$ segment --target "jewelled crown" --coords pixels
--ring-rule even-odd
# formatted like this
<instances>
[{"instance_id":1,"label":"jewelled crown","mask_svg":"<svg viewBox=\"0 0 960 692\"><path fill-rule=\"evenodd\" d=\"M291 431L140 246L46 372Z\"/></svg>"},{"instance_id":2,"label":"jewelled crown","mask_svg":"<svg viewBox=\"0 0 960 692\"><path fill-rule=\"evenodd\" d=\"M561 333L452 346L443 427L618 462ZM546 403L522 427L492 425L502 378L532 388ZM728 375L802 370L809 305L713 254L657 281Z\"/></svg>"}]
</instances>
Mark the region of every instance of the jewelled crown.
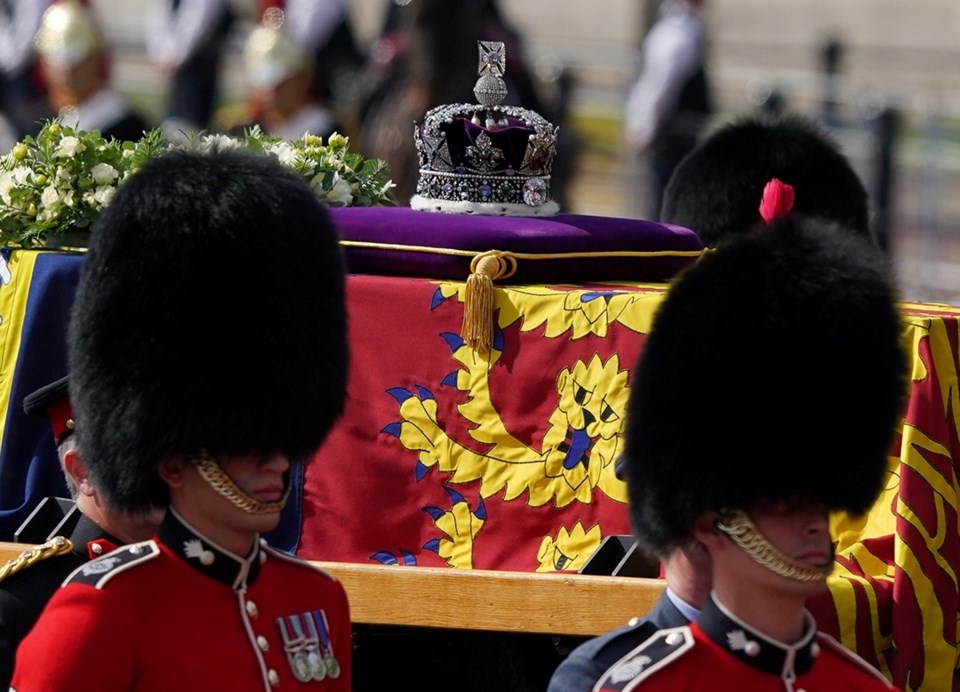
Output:
<instances>
[{"instance_id":1,"label":"jewelled crown","mask_svg":"<svg viewBox=\"0 0 960 692\"><path fill-rule=\"evenodd\" d=\"M550 171L556 152L557 128L537 113L520 107L501 105L508 91L503 79L506 67L504 43L479 41L479 77L474 88L479 104L449 104L430 109L414 133L420 168L416 194L411 200L411 207L422 211L522 216L551 216L557 213L558 205L550 199Z\"/></svg>"}]
</instances>

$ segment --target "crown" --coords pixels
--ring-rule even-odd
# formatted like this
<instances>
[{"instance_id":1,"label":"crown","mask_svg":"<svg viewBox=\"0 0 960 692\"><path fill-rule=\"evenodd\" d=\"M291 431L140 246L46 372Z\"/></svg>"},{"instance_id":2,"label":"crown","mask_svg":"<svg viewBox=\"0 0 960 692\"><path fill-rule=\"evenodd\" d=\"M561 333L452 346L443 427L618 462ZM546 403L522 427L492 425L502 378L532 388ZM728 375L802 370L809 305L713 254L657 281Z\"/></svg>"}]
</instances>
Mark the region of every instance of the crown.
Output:
<instances>
[{"instance_id":1,"label":"crown","mask_svg":"<svg viewBox=\"0 0 960 692\"><path fill-rule=\"evenodd\" d=\"M506 67L505 47L502 42L479 41L479 77L473 91L480 103L444 105L428 110L422 123L414 127L414 134L420 168L416 193L410 201L411 208L425 211L517 216L554 216L558 210L557 204L550 199L550 171L556 152L557 128L537 113L520 107L501 105L508 91L503 79Z\"/></svg>"}]
</instances>

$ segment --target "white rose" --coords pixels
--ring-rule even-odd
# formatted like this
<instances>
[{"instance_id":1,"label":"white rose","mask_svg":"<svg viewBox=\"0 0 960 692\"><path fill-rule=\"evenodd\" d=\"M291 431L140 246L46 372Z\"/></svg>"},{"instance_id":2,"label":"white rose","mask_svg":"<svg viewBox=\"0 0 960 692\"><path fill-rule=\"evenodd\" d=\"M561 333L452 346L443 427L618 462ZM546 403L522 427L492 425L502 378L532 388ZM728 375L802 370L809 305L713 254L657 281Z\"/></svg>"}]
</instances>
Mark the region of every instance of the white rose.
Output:
<instances>
[{"instance_id":1,"label":"white rose","mask_svg":"<svg viewBox=\"0 0 960 692\"><path fill-rule=\"evenodd\" d=\"M10 192L16 185L13 174L13 172L4 172L0 174L0 200L7 205L11 204Z\"/></svg>"},{"instance_id":2,"label":"white rose","mask_svg":"<svg viewBox=\"0 0 960 692\"><path fill-rule=\"evenodd\" d=\"M98 187L94 195L96 202L103 207L109 205L114 198L117 192L117 188L108 185Z\"/></svg>"},{"instance_id":3,"label":"white rose","mask_svg":"<svg viewBox=\"0 0 960 692\"><path fill-rule=\"evenodd\" d=\"M56 187L52 185L48 185L43 191L41 195L41 203L48 209L52 211L61 204L61 197Z\"/></svg>"},{"instance_id":4,"label":"white rose","mask_svg":"<svg viewBox=\"0 0 960 692\"><path fill-rule=\"evenodd\" d=\"M351 185L345 180L335 175L333 187L328 191L320 193L330 206L347 206L353 201L353 197Z\"/></svg>"},{"instance_id":5,"label":"white rose","mask_svg":"<svg viewBox=\"0 0 960 692\"><path fill-rule=\"evenodd\" d=\"M293 148L286 141L282 141L268 147L267 151L277 157L280 163L289 166L293 164L295 160L295 153Z\"/></svg>"},{"instance_id":6,"label":"white rose","mask_svg":"<svg viewBox=\"0 0 960 692\"><path fill-rule=\"evenodd\" d=\"M119 175L115 168L106 163L98 163L91 169L91 173L94 180L98 185L107 185L112 183Z\"/></svg>"},{"instance_id":7,"label":"white rose","mask_svg":"<svg viewBox=\"0 0 960 692\"><path fill-rule=\"evenodd\" d=\"M3 203L8 205L12 204L10 194L13 189L20 187L26 184L31 174L31 169L24 166L20 166L11 170L0 173L0 199Z\"/></svg>"},{"instance_id":8,"label":"white rose","mask_svg":"<svg viewBox=\"0 0 960 692\"><path fill-rule=\"evenodd\" d=\"M245 146L240 141L225 135L217 134L213 134L202 137L199 143L198 150L203 153L208 153L212 151L227 151L233 149L241 149Z\"/></svg>"},{"instance_id":9,"label":"white rose","mask_svg":"<svg viewBox=\"0 0 960 692\"><path fill-rule=\"evenodd\" d=\"M77 137L71 136L66 136L60 142L56 154L56 156L64 158L72 157L84 150L84 146Z\"/></svg>"}]
</instances>

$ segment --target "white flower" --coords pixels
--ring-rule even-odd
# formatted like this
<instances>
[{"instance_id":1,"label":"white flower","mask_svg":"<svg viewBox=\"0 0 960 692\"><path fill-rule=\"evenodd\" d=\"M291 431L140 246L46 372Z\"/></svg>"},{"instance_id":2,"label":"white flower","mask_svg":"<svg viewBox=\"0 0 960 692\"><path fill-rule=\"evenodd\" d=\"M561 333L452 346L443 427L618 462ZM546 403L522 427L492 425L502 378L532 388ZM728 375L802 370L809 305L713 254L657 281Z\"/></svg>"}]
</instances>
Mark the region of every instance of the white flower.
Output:
<instances>
[{"instance_id":1,"label":"white flower","mask_svg":"<svg viewBox=\"0 0 960 692\"><path fill-rule=\"evenodd\" d=\"M225 151L233 149L241 149L245 148L244 143L236 139L226 135L216 134L212 134L201 137L197 148L199 152L207 153L213 151Z\"/></svg>"},{"instance_id":2,"label":"white flower","mask_svg":"<svg viewBox=\"0 0 960 692\"><path fill-rule=\"evenodd\" d=\"M324 193L322 195L331 206L345 206L350 204L353 200L353 195L350 183L338 175L334 175L334 182L332 188Z\"/></svg>"},{"instance_id":3,"label":"white flower","mask_svg":"<svg viewBox=\"0 0 960 692\"><path fill-rule=\"evenodd\" d=\"M114 198L117 192L117 188L110 185L105 185L97 188L94 197L95 200L102 208L110 204Z\"/></svg>"},{"instance_id":4,"label":"white flower","mask_svg":"<svg viewBox=\"0 0 960 692\"><path fill-rule=\"evenodd\" d=\"M52 211L61 204L61 196L57 189L54 185L48 185L43 191L41 195L41 202L47 209Z\"/></svg>"},{"instance_id":5,"label":"white flower","mask_svg":"<svg viewBox=\"0 0 960 692\"><path fill-rule=\"evenodd\" d=\"M0 173L0 197L4 204L10 205L12 203L10 195L11 191L15 188L23 185L28 179L32 171L27 167L21 166L5 172Z\"/></svg>"},{"instance_id":6,"label":"white flower","mask_svg":"<svg viewBox=\"0 0 960 692\"><path fill-rule=\"evenodd\" d=\"M289 166L293 165L295 161L295 154L294 150L287 141L281 141L267 147L266 151L276 156L280 163Z\"/></svg>"},{"instance_id":7,"label":"white flower","mask_svg":"<svg viewBox=\"0 0 960 692\"><path fill-rule=\"evenodd\" d=\"M76 136L67 136L62 138L56 152L56 156L64 158L72 157L81 152L86 148Z\"/></svg>"},{"instance_id":8,"label":"white flower","mask_svg":"<svg viewBox=\"0 0 960 692\"><path fill-rule=\"evenodd\" d=\"M91 170L91 174L95 182L99 185L111 184L119 175L116 169L112 166L106 163L97 163Z\"/></svg>"}]
</instances>

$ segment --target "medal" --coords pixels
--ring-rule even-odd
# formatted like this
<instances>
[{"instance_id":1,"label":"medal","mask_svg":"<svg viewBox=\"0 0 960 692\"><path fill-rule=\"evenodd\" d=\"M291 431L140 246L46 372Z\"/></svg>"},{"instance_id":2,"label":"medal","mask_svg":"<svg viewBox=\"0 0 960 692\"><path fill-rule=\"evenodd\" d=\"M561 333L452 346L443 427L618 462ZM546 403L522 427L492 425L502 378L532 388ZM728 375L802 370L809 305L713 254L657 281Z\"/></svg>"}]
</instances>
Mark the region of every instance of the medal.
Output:
<instances>
[{"instance_id":1,"label":"medal","mask_svg":"<svg viewBox=\"0 0 960 692\"><path fill-rule=\"evenodd\" d=\"M322 610L310 612L320 640L321 647L324 653L324 662L326 666L327 675L332 679L338 678L341 670L338 662L333 652L332 644L329 634L329 627L325 612Z\"/></svg>"},{"instance_id":2,"label":"medal","mask_svg":"<svg viewBox=\"0 0 960 692\"><path fill-rule=\"evenodd\" d=\"M317 651L310 651L308 654L308 659L311 666L311 678L316 681L321 681L327 676L327 667L323 659Z\"/></svg>"},{"instance_id":3,"label":"medal","mask_svg":"<svg viewBox=\"0 0 960 692\"><path fill-rule=\"evenodd\" d=\"M276 621L284 643L284 650L294 677L300 682L321 681L327 678L334 679L339 677L341 668L333 652L326 615L322 610L278 617Z\"/></svg>"},{"instance_id":4,"label":"medal","mask_svg":"<svg viewBox=\"0 0 960 692\"><path fill-rule=\"evenodd\" d=\"M276 622L281 634L284 644L284 650L292 673L298 681L304 683L308 682L313 678L312 667L306 647L306 638L300 623L299 615L277 617Z\"/></svg>"},{"instance_id":5,"label":"medal","mask_svg":"<svg viewBox=\"0 0 960 692\"><path fill-rule=\"evenodd\" d=\"M322 656L321 642L317 627L314 618L314 613L306 613L302 616L304 621L305 627L307 633L306 642L312 664L311 675L313 680L320 681L326 678L329 672L325 657Z\"/></svg>"}]
</instances>

